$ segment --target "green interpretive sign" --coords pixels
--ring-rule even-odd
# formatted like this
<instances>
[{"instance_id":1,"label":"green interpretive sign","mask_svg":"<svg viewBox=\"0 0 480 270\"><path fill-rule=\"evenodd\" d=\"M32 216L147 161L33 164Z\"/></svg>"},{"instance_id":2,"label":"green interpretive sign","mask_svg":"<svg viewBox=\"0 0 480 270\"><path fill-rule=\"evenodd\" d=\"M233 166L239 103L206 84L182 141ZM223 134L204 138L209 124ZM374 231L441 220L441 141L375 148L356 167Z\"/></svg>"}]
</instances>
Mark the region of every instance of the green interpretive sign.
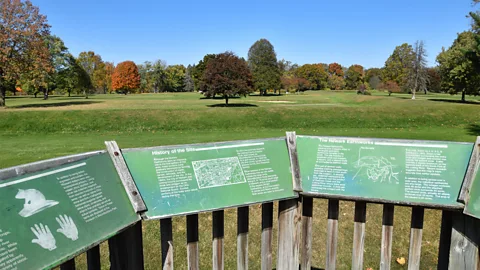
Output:
<instances>
[{"instance_id":1,"label":"green interpretive sign","mask_svg":"<svg viewBox=\"0 0 480 270\"><path fill-rule=\"evenodd\" d=\"M135 213L111 159L108 154L99 154L80 161L74 162L50 169L23 175L11 179L0 181L0 269L6 270L21 269L41 269L50 268L76 255L95 244L107 239L121 230L137 222L141 218Z\"/></svg>"},{"instance_id":2,"label":"green interpretive sign","mask_svg":"<svg viewBox=\"0 0 480 270\"><path fill-rule=\"evenodd\" d=\"M464 208L464 213L477 218L480 219L480 174L477 169L477 171L470 188L469 198L466 203L465 210Z\"/></svg>"},{"instance_id":3,"label":"green interpretive sign","mask_svg":"<svg viewBox=\"0 0 480 270\"><path fill-rule=\"evenodd\" d=\"M456 201L461 188L473 147L472 143L420 141L328 137L297 136L297 146L304 193L316 196L345 198L383 202L387 201L404 204L434 206L444 206L456 208L461 208L461 204Z\"/></svg>"},{"instance_id":4,"label":"green interpretive sign","mask_svg":"<svg viewBox=\"0 0 480 270\"><path fill-rule=\"evenodd\" d=\"M170 146L142 149L126 149L122 151L129 169L146 205L148 210L145 214L148 219L160 218L202 211L206 211L256 203L296 197L297 195L293 192L289 156L285 139L274 139L176 146Z\"/></svg>"}]
</instances>

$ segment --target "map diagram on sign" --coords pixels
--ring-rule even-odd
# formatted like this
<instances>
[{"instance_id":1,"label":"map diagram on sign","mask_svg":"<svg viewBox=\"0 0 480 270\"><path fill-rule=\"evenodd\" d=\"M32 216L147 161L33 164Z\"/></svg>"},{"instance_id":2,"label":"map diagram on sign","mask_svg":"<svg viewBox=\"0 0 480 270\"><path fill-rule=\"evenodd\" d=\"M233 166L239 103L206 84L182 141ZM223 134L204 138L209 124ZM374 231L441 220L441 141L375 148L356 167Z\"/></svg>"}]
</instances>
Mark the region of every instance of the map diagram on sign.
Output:
<instances>
[{"instance_id":1,"label":"map diagram on sign","mask_svg":"<svg viewBox=\"0 0 480 270\"><path fill-rule=\"evenodd\" d=\"M199 188L209 188L213 187L231 185L236 184L245 183L246 179L239 161L238 157L231 157L227 158L223 158L207 160L193 161L192 164Z\"/></svg>"},{"instance_id":2,"label":"map diagram on sign","mask_svg":"<svg viewBox=\"0 0 480 270\"><path fill-rule=\"evenodd\" d=\"M395 165L392 164L391 161L384 157L370 156L364 156L363 158L359 152L359 159L355 162L354 167L358 169L353 179L354 180L358 178L360 182L361 181L366 178L374 182L381 182L399 184L399 180L398 177L399 173L394 171Z\"/></svg>"}]
</instances>

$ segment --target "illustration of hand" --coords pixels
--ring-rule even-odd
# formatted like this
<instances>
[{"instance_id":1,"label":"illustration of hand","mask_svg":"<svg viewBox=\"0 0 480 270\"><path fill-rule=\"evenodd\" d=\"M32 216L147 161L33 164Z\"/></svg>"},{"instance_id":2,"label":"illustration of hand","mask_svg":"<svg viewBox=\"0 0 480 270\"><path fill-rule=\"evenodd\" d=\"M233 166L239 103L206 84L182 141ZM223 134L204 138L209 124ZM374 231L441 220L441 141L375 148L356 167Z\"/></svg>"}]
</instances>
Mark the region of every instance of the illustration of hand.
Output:
<instances>
[{"instance_id":1,"label":"illustration of hand","mask_svg":"<svg viewBox=\"0 0 480 270\"><path fill-rule=\"evenodd\" d=\"M48 226L41 224L35 224L34 227L31 227L32 232L34 233L37 238L38 239L33 239L32 242L33 243L40 245L42 248L47 249L51 251L55 249L56 249L56 242Z\"/></svg>"},{"instance_id":2,"label":"illustration of hand","mask_svg":"<svg viewBox=\"0 0 480 270\"><path fill-rule=\"evenodd\" d=\"M57 232L61 233L66 237L74 241L78 240L78 230L71 217L70 217L66 215L60 215L60 216L56 218L56 220L59 224L61 228L57 230Z\"/></svg>"}]
</instances>

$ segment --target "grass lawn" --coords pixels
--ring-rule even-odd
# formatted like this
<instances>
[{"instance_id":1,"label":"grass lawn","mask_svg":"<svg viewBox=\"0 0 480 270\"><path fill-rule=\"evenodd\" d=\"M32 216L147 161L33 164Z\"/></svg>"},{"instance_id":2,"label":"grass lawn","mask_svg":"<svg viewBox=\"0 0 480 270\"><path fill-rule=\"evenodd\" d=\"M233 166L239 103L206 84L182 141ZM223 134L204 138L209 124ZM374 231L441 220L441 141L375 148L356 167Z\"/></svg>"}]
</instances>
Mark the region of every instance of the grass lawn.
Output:
<instances>
[{"instance_id":1,"label":"grass lawn","mask_svg":"<svg viewBox=\"0 0 480 270\"><path fill-rule=\"evenodd\" d=\"M352 92L317 91L294 95L270 96L264 97L254 96L230 100L231 107L222 107L223 99L202 99L197 93L182 93L125 95L96 95L89 98L53 96L48 101L26 97L7 97L8 108L0 111L0 168L69 154L104 149L104 140L116 140L122 148L261 138L284 136L285 131L294 131L303 135L327 135L460 141L473 142L480 133L480 98L468 98L471 102L464 104L457 102L461 97L440 94L430 95L418 95L416 100L411 100L409 95L395 94L391 96L375 91L372 96L360 96ZM364 266L379 269L382 210L382 205L368 204L367 216ZM353 237L353 203L341 202L340 209L339 236L337 265L339 269L350 269ZM436 268L441 211L426 209L422 253L422 269ZM325 260L327 209L326 200L314 200L313 266L323 269ZM393 257L408 257L411 208L397 207L395 211ZM158 269L161 263L159 221L144 222L144 243L145 265L147 269ZM259 269L261 221L261 209L257 206L251 206L249 244L250 269ZM236 212L234 208L225 212L225 269L236 268ZM200 214L200 237L201 269L211 268L211 214ZM185 218L174 218L175 268L186 269L186 235ZM108 249L104 243L102 247L102 264L108 268ZM86 269L85 255L77 258L78 269ZM393 261L392 269L407 269Z\"/></svg>"}]
</instances>

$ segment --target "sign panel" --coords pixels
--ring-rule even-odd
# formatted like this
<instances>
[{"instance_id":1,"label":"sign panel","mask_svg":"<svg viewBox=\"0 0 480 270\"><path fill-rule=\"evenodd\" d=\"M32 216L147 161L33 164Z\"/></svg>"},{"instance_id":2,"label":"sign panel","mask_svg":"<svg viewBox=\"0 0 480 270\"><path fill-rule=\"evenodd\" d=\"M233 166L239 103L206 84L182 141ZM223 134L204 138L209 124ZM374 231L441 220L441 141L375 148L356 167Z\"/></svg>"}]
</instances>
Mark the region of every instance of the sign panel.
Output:
<instances>
[{"instance_id":1,"label":"sign panel","mask_svg":"<svg viewBox=\"0 0 480 270\"><path fill-rule=\"evenodd\" d=\"M468 143L372 139L329 137L319 137L297 136L297 145L304 193L326 197L331 196L360 199L367 201L388 201L407 204L439 206L462 207L456 201L464 178L472 150L474 144Z\"/></svg>"},{"instance_id":2,"label":"sign panel","mask_svg":"<svg viewBox=\"0 0 480 270\"><path fill-rule=\"evenodd\" d=\"M466 207L465 205L464 213L477 218L480 219L480 174L477 170L470 189L469 198L466 202Z\"/></svg>"},{"instance_id":3,"label":"sign panel","mask_svg":"<svg viewBox=\"0 0 480 270\"><path fill-rule=\"evenodd\" d=\"M148 209L146 213L147 218L159 218L196 212L212 210L273 200L291 198L296 196L292 189L292 177L286 141L282 139L275 139L233 142L161 147L145 149L127 149L122 151L127 164Z\"/></svg>"},{"instance_id":4,"label":"sign panel","mask_svg":"<svg viewBox=\"0 0 480 270\"><path fill-rule=\"evenodd\" d=\"M135 213L109 155L105 153L82 160L47 170L24 175L6 180L0 181L0 269L8 270L13 269L43 269L52 267L77 254L97 243L106 239L139 220L139 216Z\"/></svg>"}]
</instances>

